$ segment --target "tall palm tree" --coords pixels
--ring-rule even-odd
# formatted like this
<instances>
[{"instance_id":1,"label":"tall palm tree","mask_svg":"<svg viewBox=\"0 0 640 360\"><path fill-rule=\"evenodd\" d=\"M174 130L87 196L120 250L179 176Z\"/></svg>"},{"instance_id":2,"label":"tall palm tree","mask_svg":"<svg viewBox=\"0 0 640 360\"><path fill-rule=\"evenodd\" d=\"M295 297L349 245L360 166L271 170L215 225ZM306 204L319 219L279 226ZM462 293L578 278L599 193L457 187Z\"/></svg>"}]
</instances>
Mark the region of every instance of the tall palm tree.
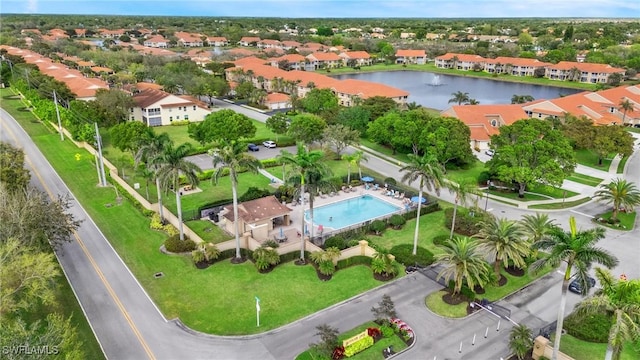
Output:
<instances>
[{"instance_id":1,"label":"tall palm tree","mask_svg":"<svg viewBox=\"0 0 640 360\"><path fill-rule=\"evenodd\" d=\"M470 98L467 103L469 105L479 105L480 103L477 99L471 98Z\"/></svg>"},{"instance_id":2,"label":"tall palm tree","mask_svg":"<svg viewBox=\"0 0 640 360\"><path fill-rule=\"evenodd\" d=\"M362 173L360 165L362 161L365 161L369 159L367 155L361 150L357 150L353 153L349 154L343 154L342 159L347 161L348 165L348 179L347 183L351 183L351 165L354 165L358 167L359 177L362 178Z\"/></svg>"},{"instance_id":3,"label":"tall palm tree","mask_svg":"<svg viewBox=\"0 0 640 360\"><path fill-rule=\"evenodd\" d=\"M436 264L444 267L438 274L438 279L443 278L448 282L452 279L455 284L453 294L459 293L464 281L471 289L478 285L482 285L486 282L488 266L481 252L479 251L477 242L467 237L456 237L448 240L442 245L438 246L444 251L435 256Z\"/></svg>"},{"instance_id":4,"label":"tall palm tree","mask_svg":"<svg viewBox=\"0 0 640 360\"><path fill-rule=\"evenodd\" d=\"M521 268L525 266L525 258L530 254L529 244L526 240L525 236L526 234L518 222L501 218L492 217L491 219L480 222L480 230L476 236L479 240L479 249L489 256L487 260L494 263L494 272L498 280L500 276L502 262L507 264L510 260L516 267Z\"/></svg>"},{"instance_id":5,"label":"tall palm tree","mask_svg":"<svg viewBox=\"0 0 640 360\"><path fill-rule=\"evenodd\" d=\"M237 192L238 180L238 172L240 167L256 174L261 165L257 159L247 153L244 144L233 141L219 147L213 152L212 161L213 165L216 169L213 179L217 182L224 169L228 169L231 182L233 203L234 228L234 232L236 243L236 258L238 261L241 257L240 248L240 239L238 219L238 196Z\"/></svg>"},{"instance_id":6,"label":"tall palm tree","mask_svg":"<svg viewBox=\"0 0 640 360\"><path fill-rule=\"evenodd\" d=\"M469 94L470 93L458 91L454 93L452 93L452 97L453 98L449 99L448 103L456 103L460 105L464 103L468 103L470 99Z\"/></svg>"},{"instance_id":7,"label":"tall palm tree","mask_svg":"<svg viewBox=\"0 0 640 360\"><path fill-rule=\"evenodd\" d=\"M622 124L624 125L626 117L627 112L635 110L634 109L633 103L632 103L627 99L623 99L619 104L619 111L620 109L623 113Z\"/></svg>"},{"instance_id":8,"label":"tall palm tree","mask_svg":"<svg viewBox=\"0 0 640 360\"><path fill-rule=\"evenodd\" d=\"M303 263L305 259L304 250L305 252L304 229L305 225L304 218L304 204L306 172L313 169L319 169L325 165L320 162L324 157L324 152L317 150L308 151L302 143L297 143L297 154L292 154L286 150L282 150L279 159L286 164L292 165L293 171L299 175L300 183L300 192L302 201L301 206L301 232L302 236L301 241L300 259Z\"/></svg>"},{"instance_id":9,"label":"tall palm tree","mask_svg":"<svg viewBox=\"0 0 640 360\"><path fill-rule=\"evenodd\" d=\"M549 250L549 254L545 257L534 262L529 269L535 273L547 265L558 267L563 262L567 263L561 290L561 299L558 314L555 340L553 350L552 360L557 360L563 326L566 298L569 282L572 277L572 271L576 271L575 275L582 285L582 289L586 294L588 277L587 273L593 263L597 263L610 268L618 264L617 258L607 251L595 246L597 242L604 238L605 232L603 228L599 227L586 230L578 231L574 216L569 218L570 231L566 232L559 228L554 229L548 236L541 239L532 245L533 249Z\"/></svg>"},{"instance_id":10,"label":"tall palm tree","mask_svg":"<svg viewBox=\"0 0 640 360\"><path fill-rule=\"evenodd\" d=\"M618 178L607 184L600 185L601 189L595 192L594 197L600 201L613 204L613 207L611 219L616 220L620 209L624 209L626 211L632 211L635 206L640 205L640 191L635 184L624 179Z\"/></svg>"},{"instance_id":11,"label":"tall palm tree","mask_svg":"<svg viewBox=\"0 0 640 360\"><path fill-rule=\"evenodd\" d=\"M461 203L464 206L471 195L478 195L481 193L473 182L464 179L456 183L452 181L447 183L447 187L451 194L455 195L454 204L454 209L451 228L450 233L450 240L453 236L455 225L458 205Z\"/></svg>"},{"instance_id":12,"label":"tall palm tree","mask_svg":"<svg viewBox=\"0 0 640 360\"><path fill-rule=\"evenodd\" d=\"M640 338L640 279L628 280L616 280L609 271L600 268L596 268L596 275L602 287L591 297L584 300L577 305L575 312L576 316L589 315L595 313L606 313L612 315L614 322L610 329L607 349L604 360L619 359L621 351L625 342L637 340Z\"/></svg>"},{"instance_id":13,"label":"tall palm tree","mask_svg":"<svg viewBox=\"0 0 640 360\"><path fill-rule=\"evenodd\" d=\"M163 207L162 202L162 189L158 175L159 166L156 162L156 159L160 157L166 147L173 144L167 133L156 134L152 132L149 138L138 150L134 157L136 168L140 162L144 162L147 168L153 172L157 189L158 207L161 221L164 221Z\"/></svg>"},{"instance_id":14,"label":"tall palm tree","mask_svg":"<svg viewBox=\"0 0 640 360\"><path fill-rule=\"evenodd\" d=\"M175 147L171 144L167 145L159 157L155 158L154 163L159 166L157 176L163 189L167 189L172 187L176 195L176 203L178 216L180 240L184 240L184 235L182 219L180 180L181 176L184 176L187 182L191 185L196 186L199 182L197 174L203 171L196 165L189 161L185 160L191 149L191 145L187 143Z\"/></svg>"},{"instance_id":15,"label":"tall palm tree","mask_svg":"<svg viewBox=\"0 0 640 360\"><path fill-rule=\"evenodd\" d=\"M314 239L314 202L317 195L321 192L328 193L336 190L332 182L327 179L333 175L331 171L324 163L319 163L317 167L309 169L305 172L305 181L304 179L305 189L309 195L309 204L310 226L309 230L311 239ZM301 188L300 174L294 174L288 178L287 181L297 187L300 192ZM302 192L298 195L302 196Z\"/></svg>"},{"instance_id":16,"label":"tall palm tree","mask_svg":"<svg viewBox=\"0 0 640 360\"><path fill-rule=\"evenodd\" d=\"M414 235L413 255L417 254L417 247L421 206L421 200L423 197L423 188L425 187L430 191L434 191L439 195L440 189L443 185L444 179L444 171L441 165L435 156L427 153L421 157L414 154L408 154L409 163L399 170L404 174L401 181L409 183L419 180L419 193L418 197L419 202L417 210L416 225Z\"/></svg>"}]
</instances>

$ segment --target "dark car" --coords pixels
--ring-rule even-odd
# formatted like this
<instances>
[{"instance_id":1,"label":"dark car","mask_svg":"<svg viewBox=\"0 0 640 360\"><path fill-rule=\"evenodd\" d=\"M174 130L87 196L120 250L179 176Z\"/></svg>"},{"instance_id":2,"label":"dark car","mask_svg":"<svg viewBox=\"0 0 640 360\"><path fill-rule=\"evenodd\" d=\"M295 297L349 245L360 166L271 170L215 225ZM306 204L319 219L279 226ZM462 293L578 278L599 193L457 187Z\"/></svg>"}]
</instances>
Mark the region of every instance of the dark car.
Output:
<instances>
[{"instance_id":1,"label":"dark car","mask_svg":"<svg viewBox=\"0 0 640 360\"><path fill-rule=\"evenodd\" d=\"M568 289L572 292L579 294L582 294L582 285L578 279L574 279L570 284ZM588 288L593 288L591 287L595 286L596 280L592 277L588 277L587 281L588 285Z\"/></svg>"},{"instance_id":2,"label":"dark car","mask_svg":"<svg viewBox=\"0 0 640 360\"><path fill-rule=\"evenodd\" d=\"M251 151L258 151L260 150L258 146L255 144L251 143L247 145L248 150Z\"/></svg>"}]
</instances>

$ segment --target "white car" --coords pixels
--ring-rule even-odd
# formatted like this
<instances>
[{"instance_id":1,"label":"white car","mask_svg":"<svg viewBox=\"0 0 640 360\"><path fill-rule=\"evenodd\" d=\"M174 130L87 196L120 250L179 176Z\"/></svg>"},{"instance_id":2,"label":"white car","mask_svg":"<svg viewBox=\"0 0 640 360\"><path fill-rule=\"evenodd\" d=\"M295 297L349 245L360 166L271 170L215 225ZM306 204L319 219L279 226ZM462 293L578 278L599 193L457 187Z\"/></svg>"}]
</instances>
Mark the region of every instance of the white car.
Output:
<instances>
[{"instance_id":1,"label":"white car","mask_svg":"<svg viewBox=\"0 0 640 360\"><path fill-rule=\"evenodd\" d=\"M489 149L485 151L485 154L492 157L493 155L494 157L495 151L491 149L490 149Z\"/></svg>"},{"instance_id":2,"label":"white car","mask_svg":"<svg viewBox=\"0 0 640 360\"><path fill-rule=\"evenodd\" d=\"M263 141L263 146L267 148L276 148L277 146L275 142L273 141L265 141L264 143Z\"/></svg>"}]
</instances>

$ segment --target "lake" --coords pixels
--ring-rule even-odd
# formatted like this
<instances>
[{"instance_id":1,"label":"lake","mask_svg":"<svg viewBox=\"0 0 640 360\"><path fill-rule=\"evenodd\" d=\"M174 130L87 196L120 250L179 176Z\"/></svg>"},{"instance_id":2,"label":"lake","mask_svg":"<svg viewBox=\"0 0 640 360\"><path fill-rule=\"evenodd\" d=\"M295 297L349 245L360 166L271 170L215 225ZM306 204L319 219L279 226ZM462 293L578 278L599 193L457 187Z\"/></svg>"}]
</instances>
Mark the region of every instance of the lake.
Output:
<instances>
[{"instance_id":1,"label":"lake","mask_svg":"<svg viewBox=\"0 0 640 360\"><path fill-rule=\"evenodd\" d=\"M456 76L426 72L410 71L391 71L387 72L380 72L336 75L331 77L338 79L354 79L380 83L407 91L410 95L407 102L415 102L425 107L441 110L445 110L451 106L448 102L452 97L452 93L459 91L468 93L470 98L478 100L480 104L510 104L513 95L530 95L537 99L550 99L577 93L583 90L520 83L508 82L462 76Z\"/></svg>"}]
</instances>

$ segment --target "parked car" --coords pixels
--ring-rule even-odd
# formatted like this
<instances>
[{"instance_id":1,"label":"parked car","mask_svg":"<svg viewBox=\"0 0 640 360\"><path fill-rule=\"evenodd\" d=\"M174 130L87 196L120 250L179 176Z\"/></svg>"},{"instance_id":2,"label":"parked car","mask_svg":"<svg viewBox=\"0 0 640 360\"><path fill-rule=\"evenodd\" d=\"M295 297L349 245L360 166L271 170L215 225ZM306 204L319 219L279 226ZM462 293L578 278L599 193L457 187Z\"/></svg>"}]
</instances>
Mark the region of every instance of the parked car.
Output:
<instances>
[{"instance_id":1,"label":"parked car","mask_svg":"<svg viewBox=\"0 0 640 360\"><path fill-rule=\"evenodd\" d=\"M489 156L494 156L495 152L494 150L490 149L489 149L485 151L485 154Z\"/></svg>"},{"instance_id":2,"label":"parked car","mask_svg":"<svg viewBox=\"0 0 640 360\"><path fill-rule=\"evenodd\" d=\"M570 291L578 294L582 294L582 285L579 281L578 279L574 279L570 284L568 290ZM594 287L596 282L593 277L588 277L587 281L589 289L590 288Z\"/></svg>"},{"instance_id":3,"label":"parked car","mask_svg":"<svg viewBox=\"0 0 640 360\"><path fill-rule=\"evenodd\" d=\"M252 143L251 143L247 145L248 150L251 151L256 152L254 151L259 151L259 147L256 145Z\"/></svg>"},{"instance_id":4,"label":"parked car","mask_svg":"<svg viewBox=\"0 0 640 360\"><path fill-rule=\"evenodd\" d=\"M263 144L264 147L269 148L276 148L277 146L275 142L273 141L264 141Z\"/></svg>"}]
</instances>

